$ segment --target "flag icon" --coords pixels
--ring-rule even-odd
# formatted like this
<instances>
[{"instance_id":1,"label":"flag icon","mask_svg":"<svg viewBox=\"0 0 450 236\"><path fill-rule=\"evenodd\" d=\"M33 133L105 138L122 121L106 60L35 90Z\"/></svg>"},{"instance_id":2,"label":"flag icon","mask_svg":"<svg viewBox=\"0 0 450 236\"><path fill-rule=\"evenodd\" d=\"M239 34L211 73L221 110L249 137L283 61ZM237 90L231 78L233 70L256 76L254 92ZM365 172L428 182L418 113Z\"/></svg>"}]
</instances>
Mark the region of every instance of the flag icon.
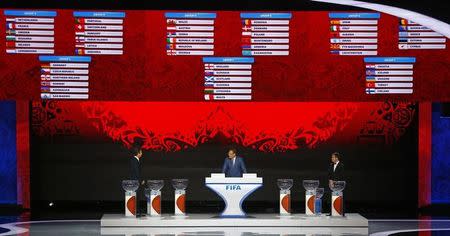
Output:
<instances>
[{"instance_id":1,"label":"flag icon","mask_svg":"<svg viewBox=\"0 0 450 236\"><path fill-rule=\"evenodd\" d=\"M242 55L247 56L251 56L252 52L251 54L251 50L243 50L242 53Z\"/></svg>"},{"instance_id":2,"label":"flag icon","mask_svg":"<svg viewBox=\"0 0 450 236\"><path fill-rule=\"evenodd\" d=\"M175 43L175 39L173 38L167 38L166 42L167 40L167 43Z\"/></svg>"},{"instance_id":3,"label":"flag icon","mask_svg":"<svg viewBox=\"0 0 450 236\"><path fill-rule=\"evenodd\" d=\"M339 25L340 23L340 21L338 20L332 20L331 19L330 24L335 25Z\"/></svg>"},{"instance_id":4,"label":"flag icon","mask_svg":"<svg viewBox=\"0 0 450 236\"><path fill-rule=\"evenodd\" d=\"M246 31L251 31L251 27L247 26L245 26L241 28L243 29L241 30Z\"/></svg>"},{"instance_id":5,"label":"flag icon","mask_svg":"<svg viewBox=\"0 0 450 236\"><path fill-rule=\"evenodd\" d=\"M176 30L176 26L167 26L167 30Z\"/></svg>"},{"instance_id":6,"label":"flag icon","mask_svg":"<svg viewBox=\"0 0 450 236\"><path fill-rule=\"evenodd\" d=\"M84 18L75 18L75 24L84 24L85 22Z\"/></svg>"},{"instance_id":7,"label":"flag icon","mask_svg":"<svg viewBox=\"0 0 450 236\"><path fill-rule=\"evenodd\" d=\"M407 43L408 39L406 38L399 38L399 42L406 43Z\"/></svg>"},{"instance_id":8,"label":"flag icon","mask_svg":"<svg viewBox=\"0 0 450 236\"><path fill-rule=\"evenodd\" d=\"M6 44L6 48L11 48L15 47L15 42L13 41L7 41Z\"/></svg>"},{"instance_id":9,"label":"flag icon","mask_svg":"<svg viewBox=\"0 0 450 236\"><path fill-rule=\"evenodd\" d=\"M375 69L375 64L366 64L366 68Z\"/></svg>"},{"instance_id":10,"label":"flag icon","mask_svg":"<svg viewBox=\"0 0 450 236\"><path fill-rule=\"evenodd\" d=\"M167 25L176 25L176 20L174 19L167 19Z\"/></svg>"},{"instance_id":11,"label":"flag icon","mask_svg":"<svg viewBox=\"0 0 450 236\"><path fill-rule=\"evenodd\" d=\"M46 74L50 73L50 68L41 68L41 74Z\"/></svg>"},{"instance_id":12,"label":"flag icon","mask_svg":"<svg viewBox=\"0 0 450 236\"><path fill-rule=\"evenodd\" d=\"M375 77L373 76L367 76L366 79L366 81L374 82L375 81Z\"/></svg>"},{"instance_id":13,"label":"flag icon","mask_svg":"<svg viewBox=\"0 0 450 236\"><path fill-rule=\"evenodd\" d=\"M330 35L331 38L338 38L339 37L339 33L337 32L331 32Z\"/></svg>"},{"instance_id":14,"label":"flag icon","mask_svg":"<svg viewBox=\"0 0 450 236\"><path fill-rule=\"evenodd\" d=\"M206 83L207 82L213 82L214 81L214 77L212 76L206 76L204 78Z\"/></svg>"},{"instance_id":15,"label":"flag icon","mask_svg":"<svg viewBox=\"0 0 450 236\"><path fill-rule=\"evenodd\" d=\"M41 92L48 92L46 93L50 92L50 87L44 86L41 87Z\"/></svg>"},{"instance_id":16,"label":"flag icon","mask_svg":"<svg viewBox=\"0 0 450 236\"><path fill-rule=\"evenodd\" d=\"M205 90L204 88L204 93L207 94L213 94L214 93L214 89L206 88Z\"/></svg>"},{"instance_id":17,"label":"flag icon","mask_svg":"<svg viewBox=\"0 0 450 236\"><path fill-rule=\"evenodd\" d=\"M375 83L371 82L367 82L369 83L366 83L366 87L369 88L374 88L375 87Z\"/></svg>"},{"instance_id":18,"label":"flag icon","mask_svg":"<svg viewBox=\"0 0 450 236\"><path fill-rule=\"evenodd\" d=\"M400 25L407 25L407 20L405 19L400 19Z\"/></svg>"},{"instance_id":19,"label":"flag icon","mask_svg":"<svg viewBox=\"0 0 450 236\"><path fill-rule=\"evenodd\" d=\"M15 22L15 18L6 18L6 22Z\"/></svg>"},{"instance_id":20,"label":"flag icon","mask_svg":"<svg viewBox=\"0 0 450 236\"><path fill-rule=\"evenodd\" d=\"M399 49L407 49L408 48L407 44L399 44L398 47L399 45Z\"/></svg>"},{"instance_id":21,"label":"flag icon","mask_svg":"<svg viewBox=\"0 0 450 236\"><path fill-rule=\"evenodd\" d=\"M375 89L373 88L366 88L366 94L375 94Z\"/></svg>"},{"instance_id":22,"label":"flag icon","mask_svg":"<svg viewBox=\"0 0 450 236\"><path fill-rule=\"evenodd\" d=\"M83 30L84 29L84 25L80 24L76 24L78 25L75 25L75 29L78 30Z\"/></svg>"},{"instance_id":23,"label":"flag icon","mask_svg":"<svg viewBox=\"0 0 450 236\"><path fill-rule=\"evenodd\" d=\"M330 41L332 43L339 43L340 40L337 38L331 38Z\"/></svg>"},{"instance_id":24,"label":"flag icon","mask_svg":"<svg viewBox=\"0 0 450 236\"><path fill-rule=\"evenodd\" d=\"M15 28L15 24L11 23L7 23L6 25L6 29L14 29Z\"/></svg>"},{"instance_id":25,"label":"flag icon","mask_svg":"<svg viewBox=\"0 0 450 236\"><path fill-rule=\"evenodd\" d=\"M78 55L84 55L84 50L82 49L75 49L75 54Z\"/></svg>"},{"instance_id":26,"label":"flag icon","mask_svg":"<svg viewBox=\"0 0 450 236\"><path fill-rule=\"evenodd\" d=\"M330 54L339 55L339 50L332 50L331 49Z\"/></svg>"},{"instance_id":27,"label":"flag icon","mask_svg":"<svg viewBox=\"0 0 450 236\"><path fill-rule=\"evenodd\" d=\"M407 31L407 26L400 25L399 27L399 31Z\"/></svg>"},{"instance_id":28,"label":"flag icon","mask_svg":"<svg viewBox=\"0 0 450 236\"><path fill-rule=\"evenodd\" d=\"M332 26L330 26L330 31L334 32L338 31L338 26L334 25Z\"/></svg>"},{"instance_id":29,"label":"flag icon","mask_svg":"<svg viewBox=\"0 0 450 236\"><path fill-rule=\"evenodd\" d=\"M205 100L213 100L213 95L209 94L205 94L204 97Z\"/></svg>"},{"instance_id":30,"label":"flag icon","mask_svg":"<svg viewBox=\"0 0 450 236\"><path fill-rule=\"evenodd\" d=\"M50 82L48 81L41 81L41 86L50 86Z\"/></svg>"},{"instance_id":31,"label":"flag icon","mask_svg":"<svg viewBox=\"0 0 450 236\"><path fill-rule=\"evenodd\" d=\"M166 49L175 49L175 44L167 44L166 47Z\"/></svg>"},{"instance_id":32,"label":"flag icon","mask_svg":"<svg viewBox=\"0 0 450 236\"><path fill-rule=\"evenodd\" d=\"M41 64L41 68L50 68L50 63L43 63L45 64Z\"/></svg>"},{"instance_id":33,"label":"flag icon","mask_svg":"<svg viewBox=\"0 0 450 236\"><path fill-rule=\"evenodd\" d=\"M8 35L12 35L16 34L16 31L14 30L7 30L6 33Z\"/></svg>"},{"instance_id":34,"label":"flag icon","mask_svg":"<svg viewBox=\"0 0 450 236\"><path fill-rule=\"evenodd\" d=\"M205 70L205 76L213 76L214 75L214 71L212 70Z\"/></svg>"},{"instance_id":35,"label":"flag icon","mask_svg":"<svg viewBox=\"0 0 450 236\"><path fill-rule=\"evenodd\" d=\"M242 43L246 44L250 44L251 42L251 38L249 37L243 37L242 39Z\"/></svg>"},{"instance_id":36,"label":"flag icon","mask_svg":"<svg viewBox=\"0 0 450 236\"><path fill-rule=\"evenodd\" d=\"M399 37L407 37L408 35L408 33L406 32L399 32Z\"/></svg>"},{"instance_id":37,"label":"flag icon","mask_svg":"<svg viewBox=\"0 0 450 236\"><path fill-rule=\"evenodd\" d=\"M85 44L81 43L78 43L74 46L77 48L85 48Z\"/></svg>"},{"instance_id":38,"label":"flag icon","mask_svg":"<svg viewBox=\"0 0 450 236\"><path fill-rule=\"evenodd\" d=\"M242 45L242 49L251 49L251 45L247 44L243 44L245 45Z\"/></svg>"},{"instance_id":39,"label":"flag icon","mask_svg":"<svg viewBox=\"0 0 450 236\"><path fill-rule=\"evenodd\" d=\"M205 81L204 86L210 88L214 87L214 83L212 82L206 82Z\"/></svg>"},{"instance_id":40,"label":"flag icon","mask_svg":"<svg viewBox=\"0 0 450 236\"><path fill-rule=\"evenodd\" d=\"M367 70L366 71L366 75L375 75L375 70L371 69Z\"/></svg>"},{"instance_id":41,"label":"flag icon","mask_svg":"<svg viewBox=\"0 0 450 236\"><path fill-rule=\"evenodd\" d=\"M176 37L176 33L174 32L167 32L167 37Z\"/></svg>"},{"instance_id":42,"label":"flag icon","mask_svg":"<svg viewBox=\"0 0 450 236\"><path fill-rule=\"evenodd\" d=\"M80 43L85 42L85 37L76 36L75 39L76 43Z\"/></svg>"},{"instance_id":43,"label":"flag icon","mask_svg":"<svg viewBox=\"0 0 450 236\"><path fill-rule=\"evenodd\" d=\"M50 80L51 77L49 76L51 75L41 74L41 80Z\"/></svg>"},{"instance_id":44,"label":"flag icon","mask_svg":"<svg viewBox=\"0 0 450 236\"><path fill-rule=\"evenodd\" d=\"M330 49L340 49L340 45L338 44L331 44L330 47Z\"/></svg>"},{"instance_id":45,"label":"flag icon","mask_svg":"<svg viewBox=\"0 0 450 236\"><path fill-rule=\"evenodd\" d=\"M251 20L247 19L243 20L242 21L243 25L245 26L246 25L250 26L251 24Z\"/></svg>"},{"instance_id":46,"label":"flag icon","mask_svg":"<svg viewBox=\"0 0 450 236\"><path fill-rule=\"evenodd\" d=\"M214 64L205 64L204 67L205 65L205 70L210 70L214 69Z\"/></svg>"}]
</instances>

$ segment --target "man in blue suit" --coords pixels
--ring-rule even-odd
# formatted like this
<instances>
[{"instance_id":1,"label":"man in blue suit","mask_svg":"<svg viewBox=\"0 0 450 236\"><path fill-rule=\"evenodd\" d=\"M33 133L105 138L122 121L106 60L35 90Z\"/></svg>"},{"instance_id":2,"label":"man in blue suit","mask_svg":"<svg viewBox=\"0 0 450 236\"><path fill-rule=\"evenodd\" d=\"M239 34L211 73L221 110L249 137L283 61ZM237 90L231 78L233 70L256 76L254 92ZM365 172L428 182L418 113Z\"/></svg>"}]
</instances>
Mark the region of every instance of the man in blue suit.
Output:
<instances>
[{"instance_id":1,"label":"man in blue suit","mask_svg":"<svg viewBox=\"0 0 450 236\"><path fill-rule=\"evenodd\" d=\"M222 171L223 174L224 172L226 177L242 177L242 174L247 172L246 169L244 162L242 158L237 156L236 153L236 149L230 149L228 152L228 158L225 159Z\"/></svg>"}]
</instances>

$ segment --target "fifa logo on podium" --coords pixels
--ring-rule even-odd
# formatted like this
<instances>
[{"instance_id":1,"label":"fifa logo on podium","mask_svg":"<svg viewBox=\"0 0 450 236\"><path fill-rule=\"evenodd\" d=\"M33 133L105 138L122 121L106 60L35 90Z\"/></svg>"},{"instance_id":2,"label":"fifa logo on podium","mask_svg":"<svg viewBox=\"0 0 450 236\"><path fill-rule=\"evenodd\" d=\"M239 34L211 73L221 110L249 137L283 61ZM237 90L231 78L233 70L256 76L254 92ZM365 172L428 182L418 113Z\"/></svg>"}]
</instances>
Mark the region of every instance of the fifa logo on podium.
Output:
<instances>
[{"instance_id":1,"label":"fifa logo on podium","mask_svg":"<svg viewBox=\"0 0 450 236\"><path fill-rule=\"evenodd\" d=\"M226 185L226 190L241 190L241 189L240 185Z\"/></svg>"}]
</instances>

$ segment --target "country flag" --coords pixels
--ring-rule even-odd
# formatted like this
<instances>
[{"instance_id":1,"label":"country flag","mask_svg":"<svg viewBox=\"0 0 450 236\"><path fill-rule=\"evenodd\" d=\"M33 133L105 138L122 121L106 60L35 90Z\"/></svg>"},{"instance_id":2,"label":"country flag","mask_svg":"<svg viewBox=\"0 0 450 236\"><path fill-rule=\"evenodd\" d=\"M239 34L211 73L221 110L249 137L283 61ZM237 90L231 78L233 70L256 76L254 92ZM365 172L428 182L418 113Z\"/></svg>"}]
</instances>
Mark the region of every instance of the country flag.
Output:
<instances>
[{"instance_id":1,"label":"country flag","mask_svg":"<svg viewBox=\"0 0 450 236\"><path fill-rule=\"evenodd\" d=\"M167 32L167 37L176 37L176 33L174 32Z\"/></svg>"},{"instance_id":2,"label":"country flag","mask_svg":"<svg viewBox=\"0 0 450 236\"><path fill-rule=\"evenodd\" d=\"M50 87L44 86L41 87L41 92L50 92Z\"/></svg>"},{"instance_id":3,"label":"country flag","mask_svg":"<svg viewBox=\"0 0 450 236\"><path fill-rule=\"evenodd\" d=\"M243 50L242 53L242 55L247 56L251 56L251 51L249 50Z\"/></svg>"},{"instance_id":4,"label":"country flag","mask_svg":"<svg viewBox=\"0 0 450 236\"><path fill-rule=\"evenodd\" d=\"M76 42L78 43L85 42L85 37L76 36L75 39Z\"/></svg>"},{"instance_id":5,"label":"country flag","mask_svg":"<svg viewBox=\"0 0 450 236\"><path fill-rule=\"evenodd\" d=\"M205 100L213 100L213 95L209 94L205 94L204 97Z\"/></svg>"},{"instance_id":6,"label":"country flag","mask_svg":"<svg viewBox=\"0 0 450 236\"><path fill-rule=\"evenodd\" d=\"M339 39L335 38L331 38L330 42L331 40L331 43L339 43Z\"/></svg>"},{"instance_id":7,"label":"country flag","mask_svg":"<svg viewBox=\"0 0 450 236\"><path fill-rule=\"evenodd\" d=\"M243 29L241 30L246 31L251 31L251 27L247 26L245 26L241 28Z\"/></svg>"},{"instance_id":8,"label":"country flag","mask_svg":"<svg viewBox=\"0 0 450 236\"><path fill-rule=\"evenodd\" d=\"M249 37L243 37L242 39L242 43L246 44L250 44L251 42L251 38Z\"/></svg>"},{"instance_id":9,"label":"country flag","mask_svg":"<svg viewBox=\"0 0 450 236\"><path fill-rule=\"evenodd\" d=\"M210 88L214 87L214 83L212 82L205 82L204 85L204 87Z\"/></svg>"},{"instance_id":10,"label":"country flag","mask_svg":"<svg viewBox=\"0 0 450 236\"><path fill-rule=\"evenodd\" d=\"M407 43L408 39L406 38L399 38L399 42L406 43Z\"/></svg>"},{"instance_id":11,"label":"country flag","mask_svg":"<svg viewBox=\"0 0 450 236\"><path fill-rule=\"evenodd\" d=\"M204 88L204 93L207 94L213 94L214 93L214 89L206 88L205 90Z\"/></svg>"},{"instance_id":12,"label":"country flag","mask_svg":"<svg viewBox=\"0 0 450 236\"><path fill-rule=\"evenodd\" d=\"M369 88L374 88L375 87L375 83L371 82L367 82L369 83L366 83L366 87Z\"/></svg>"},{"instance_id":13,"label":"country flag","mask_svg":"<svg viewBox=\"0 0 450 236\"><path fill-rule=\"evenodd\" d=\"M84 18L75 18L75 24L84 24L85 22Z\"/></svg>"},{"instance_id":14,"label":"country flag","mask_svg":"<svg viewBox=\"0 0 450 236\"><path fill-rule=\"evenodd\" d=\"M209 70L214 69L214 64L204 64L205 68L205 70Z\"/></svg>"},{"instance_id":15,"label":"country flag","mask_svg":"<svg viewBox=\"0 0 450 236\"><path fill-rule=\"evenodd\" d=\"M366 70L366 75L375 75L375 70L369 69L370 70Z\"/></svg>"},{"instance_id":16,"label":"country flag","mask_svg":"<svg viewBox=\"0 0 450 236\"><path fill-rule=\"evenodd\" d=\"M207 82L213 82L214 81L214 77L212 76L206 76L204 78L206 83Z\"/></svg>"},{"instance_id":17,"label":"country flag","mask_svg":"<svg viewBox=\"0 0 450 236\"><path fill-rule=\"evenodd\" d=\"M14 29L15 28L15 24L11 23L7 23L6 25L6 29Z\"/></svg>"},{"instance_id":18,"label":"country flag","mask_svg":"<svg viewBox=\"0 0 450 236\"><path fill-rule=\"evenodd\" d=\"M84 55L84 50L82 49L75 49L75 54L78 55Z\"/></svg>"},{"instance_id":19,"label":"country flag","mask_svg":"<svg viewBox=\"0 0 450 236\"><path fill-rule=\"evenodd\" d=\"M167 19L167 25L176 25L176 20L174 19Z\"/></svg>"},{"instance_id":20,"label":"country flag","mask_svg":"<svg viewBox=\"0 0 450 236\"><path fill-rule=\"evenodd\" d=\"M330 26L330 31L334 32L338 31L338 26L334 25L332 26Z\"/></svg>"},{"instance_id":21,"label":"country flag","mask_svg":"<svg viewBox=\"0 0 450 236\"><path fill-rule=\"evenodd\" d=\"M41 64L41 68L48 68L49 70L50 66L50 63L43 63L45 64Z\"/></svg>"},{"instance_id":22,"label":"country flag","mask_svg":"<svg viewBox=\"0 0 450 236\"><path fill-rule=\"evenodd\" d=\"M335 25L341 24L340 23L340 21L338 20L332 20L331 19L330 24Z\"/></svg>"},{"instance_id":23,"label":"country flag","mask_svg":"<svg viewBox=\"0 0 450 236\"><path fill-rule=\"evenodd\" d=\"M214 71L210 70L205 70L205 76L210 76L214 75Z\"/></svg>"},{"instance_id":24,"label":"country flag","mask_svg":"<svg viewBox=\"0 0 450 236\"><path fill-rule=\"evenodd\" d=\"M176 27L174 26L167 26L167 30L176 30Z\"/></svg>"},{"instance_id":25,"label":"country flag","mask_svg":"<svg viewBox=\"0 0 450 236\"><path fill-rule=\"evenodd\" d=\"M81 43L78 43L74 46L77 48L85 48L85 44Z\"/></svg>"},{"instance_id":26,"label":"country flag","mask_svg":"<svg viewBox=\"0 0 450 236\"><path fill-rule=\"evenodd\" d=\"M176 51L174 50L166 50L167 55L176 55Z\"/></svg>"},{"instance_id":27,"label":"country flag","mask_svg":"<svg viewBox=\"0 0 450 236\"><path fill-rule=\"evenodd\" d=\"M80 24L76 24L78 25L75 25L75 29L78 30L83 30L84 29L84 25Z\"/></svg>"},{"instance_id":28,"label":"country flag","mask_svg":"<svg viewBox=\"0 0 450 236\"><path fill-rule=\"evenodd\" d=\"M6 18L6 22L15 22L15 18Z\"/></svg>"},{"instance_id":29,"label":"country flag","mask_svg":"<svg viewBox=\"0 0 450 236\"><path fill-rule=\"evenodd\" d=\"M50 75L42 74L41 75L41 80L50 80Z\"/></svg>"},{"instance_id":30,"label":"country flag","mask_svg":"<svg viewBox=\"0 0 450 236\"><path fill-rule=\"evenodd\" d=\"M338 44L331 44L330 47L330 49L339 49L340 47L340 45Z\"/></svg>"},{"instance_id":31,"label":"country flag","mask_svg":"<svg viewBox=\"0 0 450 236\"><path fill-rule=\"evenodd\" d=\"M50 86L50 82L48 81L41 81L41 86Z\"/></svg>"},{"instance_id":32,"label":"country flag","mask_svg":"<svg viewBox=\"0 0 450 236\"><path fill-rule=\"evenodd\" d=\"M245 25L250 26L251 24L251 20L247 19L243 20L242 19L242 23L245 27Z\"/></svg>"},{"instance_id":33,"label":"country flag","mask_svg":"<svg viewBox=\"0 0 450 236\"><path fill-rule=\"evenodd\" d=\"M339 50L331 50L330 53L331 54L339 55Z\"/></svg>"},{"instance_id":34,"label":"country flag","mask_svg":"<svg viewBox=\"0 0 450 236\"><path fill-rule=\"evenodd\" d=\"M6 38L7 41L16 41L16 37L15 36L7 35Z\"/></svg>"},{"instance_id":35,"label":"country flag","mask_svg":"<svg viewBox=\"0 0 450 236\"><path fill-rule=\"evenodd\" d=\"M8 35L12 35L16 34L16 31L14 30L6 30L6 34Z\"/></svg>"},{"instance_id":36,"label":"country flag","mask_svg":"<svg viewBox=\"0 0 450 236\"><path fill-rule=\"evenodd\" d=\"M166 47L166 49L175 49L175 44L167 44Z\"/></svg>"},{"instance_id":37,"label":"country flag","mask_svg":"<svg viewBox=\"0 0 450 236\"><path fill-rule=\"evenodd\" d=\"M366 68L375 69L375 64L366 64Z\"/></svg>"},{"instance_id":38,"label":"country flag","mask_svg":"<svg viewBox=\"0 0 450 236\"><path fill-rule=\"evenodd\" d=\"M339 33L335 32L331 32L330 35L331 38L338 38L339 37Z\"/></svg>"},{"instance_id":39,"label":"country flag","mask_svg":"<svg viewBox=\"0 0 450 236\"><path fill-rule=\"evenodd\" d=\"M400 25L399 27L399 31L407 31L407 26Z\"/></svg>"},{"instance_id":40,"label":"country flag","mask_svg":"<svg viewBox=\"0 0 450 236\"><path fill-rule=\"evenodd\" d=\"M374 94L375 93L375 89L373 88L366 88L366 94Z\"/></svg>"},{"instance_id":41,"label":"country flag","mask_svg":"<svg viewBox=\"0 0 450 236\"><path fill-rule=\"evenodd\" d=\"M245 45L242 45L242 49L251 49L251 45L247 44L243 44Z\"/></svg>"},{"instance_id":42,"label":"country flag","mask_svg":"<svg viewBox=\"0 0 450 236\"><path fill-rule=\"evenodd\" d=\"M408 45L407 47L407 44L399 44L398 47L399 45L399 49L407 49Z\"/></svg>"},{"instance_id":43,"label":"country flag","mask_svg":"<svg viewBox=\"0 0 450 236\"><path fill-rule=\"evenodd\" d=\"M167 40L167 43L174 43L175 41L175 39L173 38L167 38L166 42Z\"/></svg>"},{"instance_id":44,"label":"country flag","mask_svg":"<svg viewBox=\"0 0 450 236\"><path fill-rule=\"evenodd\" d=\"M41 68L41 74L46 74L50 73L50 68Z\"/></svg>"},{"instance_id":45,"label":"country flag","mask_svg":"<svg viewBox=\"0 0 450 236\"><path fill-rule=\"evenodd\" d=\"M374 82L375 81L375 77L373 76L367 76L366 79L366 81Z\"/></svg>"},{"instance_id":46,"label":"country flag","mask_svg":"<svg viewBox=\"0 0 450 236\"><path fill-rule=\"evenodd\" d=\"M6 44L6 48L11 48L15 47L15 42L13 41L7 41Z\"/></svg>"}]
</instances>

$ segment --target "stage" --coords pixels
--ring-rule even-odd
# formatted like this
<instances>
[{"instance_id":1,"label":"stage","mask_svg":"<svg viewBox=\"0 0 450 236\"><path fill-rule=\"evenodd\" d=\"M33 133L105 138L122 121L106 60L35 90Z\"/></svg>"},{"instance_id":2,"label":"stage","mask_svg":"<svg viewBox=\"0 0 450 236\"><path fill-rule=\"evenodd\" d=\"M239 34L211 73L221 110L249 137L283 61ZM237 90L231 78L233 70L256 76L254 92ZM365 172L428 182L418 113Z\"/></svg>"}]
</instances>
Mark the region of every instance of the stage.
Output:
<instances>
[{"instance_id":1,"label":"stage","mask_svg":"<svg viewBox=\"0 0 450 236\"><path fill-rule=\"evenodd\" d=\"M185 217L181 217L170 215L163 215L160 217L149 217L145 216L140 218L130 217L126 217L122 214L105 214L101 219L101 227L166 227L227 227L323 227L328 228L339 227L364 228L368 228L368 220L359 214L353 213L349 213L344 217L316 216L308 217L303 214L294 214L290 216L280 216L277 214L252 214L245 218L220 218L219 216L211 214L190 214Z\"/></svg>"}]
</instances>

